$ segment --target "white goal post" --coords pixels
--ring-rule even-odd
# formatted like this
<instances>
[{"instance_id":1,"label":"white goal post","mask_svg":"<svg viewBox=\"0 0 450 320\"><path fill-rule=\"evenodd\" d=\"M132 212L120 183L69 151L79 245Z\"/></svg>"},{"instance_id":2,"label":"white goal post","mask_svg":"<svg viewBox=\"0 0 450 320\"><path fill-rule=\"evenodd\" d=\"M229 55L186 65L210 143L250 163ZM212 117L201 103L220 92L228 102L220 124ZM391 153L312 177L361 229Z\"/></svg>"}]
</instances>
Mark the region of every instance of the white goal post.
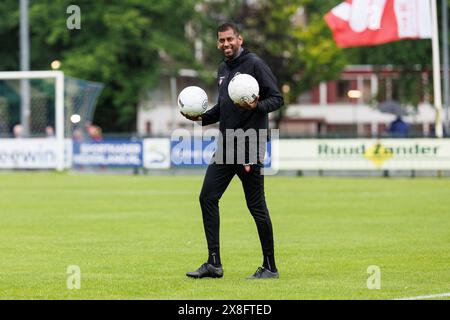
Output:
<instances>
[{"instance_id":1,"label":"white goal post","mask_svg":"<svg viewBox=\"0 0 450 320\"><path fill-rule=\"evenodd\" d=\"M64 168L65 145L64 128L64 73L61 71L0 71L0 80L17 80L40 79L55 79L55 136L57 148L56 157L56 170L61 172Z\"/></svg>"}]
</instances>

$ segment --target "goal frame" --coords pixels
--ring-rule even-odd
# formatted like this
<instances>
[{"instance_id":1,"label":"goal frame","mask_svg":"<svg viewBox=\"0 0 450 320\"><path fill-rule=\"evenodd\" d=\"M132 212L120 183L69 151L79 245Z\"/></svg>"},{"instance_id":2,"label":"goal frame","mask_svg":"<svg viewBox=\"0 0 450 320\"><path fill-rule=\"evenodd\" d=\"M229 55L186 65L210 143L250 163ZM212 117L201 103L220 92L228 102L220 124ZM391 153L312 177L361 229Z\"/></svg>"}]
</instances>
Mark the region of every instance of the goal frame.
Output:
<instances>
[{"instance_id":1,"label":"goal frame","mask_svg":"<svg viewBox=\"0 0 450 320\"><path fill-rule=\"evenodd\" d=\"M58 152L56 153L57 159L56 171L64 171L64 157L65 153L64 130L64 73L61 71L0 71L0 80L16 80L39 79L55 79L55 136L57 143Z\"/></svg>"}]
</instances>

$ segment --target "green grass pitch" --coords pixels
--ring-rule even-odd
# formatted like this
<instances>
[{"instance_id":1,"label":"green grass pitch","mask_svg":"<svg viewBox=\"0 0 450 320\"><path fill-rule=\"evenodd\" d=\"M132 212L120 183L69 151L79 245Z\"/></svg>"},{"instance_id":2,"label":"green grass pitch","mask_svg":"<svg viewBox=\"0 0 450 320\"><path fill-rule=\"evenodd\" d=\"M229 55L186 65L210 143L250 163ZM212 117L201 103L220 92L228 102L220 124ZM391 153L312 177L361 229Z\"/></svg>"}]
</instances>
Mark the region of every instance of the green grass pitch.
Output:
<instances>
[{"instance_id":1,"label":"green grass pitch","mask_svg":"<svg viewBox=\"0 0 450 320\"><path fill-rule=\"evenodd\" d=\"M2 173L0 180L0 299L312 299L392 299L450 292L450 179L428 178L406 179L360 178L318 178L266 177L266 196L274 227L277 264L280 271L280 280L245 280L263 262L255 224L247 210L239 178L235 178L221 200L221 241L224 275L222 279L187 279L184 273L198 267L206 258L206 245L198 200L203 176L139 176L87 175L44 173ZM381 289L367 289L367 267L377 265L381 272ZM69 290L67 286L69 265L80 266L81 289Z\"/></svg>"}]
</instances>

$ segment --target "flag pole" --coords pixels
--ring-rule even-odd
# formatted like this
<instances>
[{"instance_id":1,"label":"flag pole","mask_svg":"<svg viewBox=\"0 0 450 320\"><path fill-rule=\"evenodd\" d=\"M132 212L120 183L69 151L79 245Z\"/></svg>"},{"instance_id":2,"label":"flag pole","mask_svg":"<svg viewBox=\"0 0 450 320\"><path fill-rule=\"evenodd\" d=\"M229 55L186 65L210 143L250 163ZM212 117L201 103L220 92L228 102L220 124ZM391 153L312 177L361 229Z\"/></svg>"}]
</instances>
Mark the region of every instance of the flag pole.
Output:
<instances>
[{"instance_id":1,"label":"flag pole","mask_svg":"<svg viewBox=\"0 0 450 320\"><path fill-rule=\"evenodd\" d=\"M441 81L440 66L440 58L438 28L437 5L436 0L431 0L432 22L432 45L433 67L433 76L434 98L434 103L436 111L435 124L435 134L437 138L443 138L442 109Z\"/></svg>"},{"instance_id":2,"label":"flag pole","mask_svg":"<svg viewBox=\"0 0 450 320\"><path fill-rule=\"evenodd\" d=\"M20 69L22 71L30 71L29 42L29 19L28 14L29 0L20 0ZM21 103L21 111L20 120L23 130L23 137L28 137L30 133L30 83L29 79L23 79L20 81Z\"/></svg>"},{"instance_id":3,"label":"flag pole","mask_svg":"<svg viewBox=\"0 0 450 320\"><path fill-rule=\"evenodd\" d=\"M443 93L443 101L446 114L445 119L446 126L445 127L446 131L446 135L448 135L450 130L450 121L449 114L450 100L450 96L449 73L449 58L448 51L449 53L448 46L448 8L446 0L442 0L442 35L443 57L443 86L444 84Z\"/></svg>"}]
</instances>

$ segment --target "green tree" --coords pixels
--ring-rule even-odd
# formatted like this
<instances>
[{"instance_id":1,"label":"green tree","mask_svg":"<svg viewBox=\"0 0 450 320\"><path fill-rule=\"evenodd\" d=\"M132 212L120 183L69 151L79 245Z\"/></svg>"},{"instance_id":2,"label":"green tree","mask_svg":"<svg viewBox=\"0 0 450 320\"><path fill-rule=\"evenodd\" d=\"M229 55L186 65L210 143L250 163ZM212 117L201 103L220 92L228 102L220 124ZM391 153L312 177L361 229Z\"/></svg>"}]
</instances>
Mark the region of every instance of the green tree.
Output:
<instances>
[{"instance_id":1,"label":"green tree","mask_svg":"<svg viewBox=\"0 0 450 320\"><path fill-rule=\"evenodd\" d=\"M278 112L277 123L281 120L288 104L294 102L299 94L317 85L322 81L330 80L337 77L346 64L346 60L342 50L336 47L330 32L323 18L324 5L317 7L317 1L301 0L262 0L255 2L238 0L224 3L220 1L207 1L207 17L204 25L210 32L203 35L206 43L211 50L210 55L215 57L208 62L218 60L215 48L215 31L218 24L225 21L233 21L243 28L244 46L261 56L273 70L283 91L285 98L285 107Z\"/></svg>"},{"instance_id":2,"label":"green tree","mask_svg":"<svg viewBox=\"0 0 450 320\"><path fill-rule=\"evenodd\" d=\"M337 79L340 73L347 64L364 64L373 65L376 71L389 64L399 72L398 86L396 96L402 103L407 104L417 105L423 93L422 72L431 72L431 40L417 40L393 42L384 45L343 49L337 48L333 40L331 32L323 19L324 15L344 0L271 0L248 1L244 0L227 1L211 0L206 2L208 10L204 25L209 29L214 31L218 23L228 20L236 22L242 26L246 46L266 60L273 69L279 80L280 86L287 85L284 89L290 88L290 93L286 94L287 102L294 102L296 97L301 93L312 88L322 81ZM209 47L214 48L215 34L204 34L205 42L209 41ZM219 60L213 52L209 62ZM431 93L432 83L424 89ZM440 15L440 1L438 1L438 14ZM284 109L279 114L283 115Z\"/></svg>"},{"instance_id":3,"label":"green tree","mask_svg":"<svg viewBox=\"0 0 450 320\"><path fill-rule=\"evenodd\" d=\"M376 72L389 65L394 70L398 73L397 88L396 86L395 98L405 105L410 104L417 107L423 96L427 91L432 97L432 85L431 80L427 87L423 87L422 73L432 73L432 52L430 39L423 40L404 40L375 46L359 47L343 49L349 64L364 64L373 65ZM438 6L438 20L439 28L441 28L441 0L437 2ZM379 96L383 94L383 88L380 88ZM449 16L450 14L450 0L444 0L449 2ZM334 7L329 0L330 8Z\"/></svg>"},{"instance_id":4,"label":"green tree","mask_svg":"<svg viewBox=\"0 0 450 320\"><path fill-rule=\"evenodd\" d=\"M410 40L396 42L370 47L349 48L344 50L350 63L355 64L368 64L374 66L374 71L377 72L388 65L399 74L393 98L397 100L402 104L410 104L417 107L424 93L423 89L430 91L432 87L430 83L429 87L423 88L422 81L422 76L423 72L431 72L432 68L431 49L431 40ZM379 94L376 100L379 100L384 95L383 88L380 88Z\"/></svg>"},{"instance_id":5,"label":"green tree","mask_svg":"<svg viewBox=\"0 0 450 320\"><path fill-rule=\"evenodd\" d=\"M157 82L160 71L164 68L176 69L193 63L192 48L185 40L185 18L195 16L194 4L196 0L160 0L156 1L140 0L80 0L76 1L64 0L36 0L30 2L31 68L35 70L42 69L49 69L51 61L58 58L62 63L62 70L69 75L85 79L105 83L105 88L100 98L94 119L106 132L126 132L135 131L136 121L136 107L143 89ZM18 44L19 8L17 0L3 0L0 4L0 36L2 40L2 49L0 55L0 70L18 70ZM81 10L81 29L68 30L65 22L69 16L66 12L68 5L78 5ZM17 51L17 55L10 54Z\"/></svg>"},{"instance_id":6,"label":"green tree","mask_svg":"<svg viewBox=\"0 0 450 320\"><path fill-rule=\"evenodd\" d=\"M18 70L19 66L19 25L18 23L19 19L18 2L13 0L5 0L0 2L0 37L1 41L0 50L0 70Z\"/></svg>"}]
</instances>

